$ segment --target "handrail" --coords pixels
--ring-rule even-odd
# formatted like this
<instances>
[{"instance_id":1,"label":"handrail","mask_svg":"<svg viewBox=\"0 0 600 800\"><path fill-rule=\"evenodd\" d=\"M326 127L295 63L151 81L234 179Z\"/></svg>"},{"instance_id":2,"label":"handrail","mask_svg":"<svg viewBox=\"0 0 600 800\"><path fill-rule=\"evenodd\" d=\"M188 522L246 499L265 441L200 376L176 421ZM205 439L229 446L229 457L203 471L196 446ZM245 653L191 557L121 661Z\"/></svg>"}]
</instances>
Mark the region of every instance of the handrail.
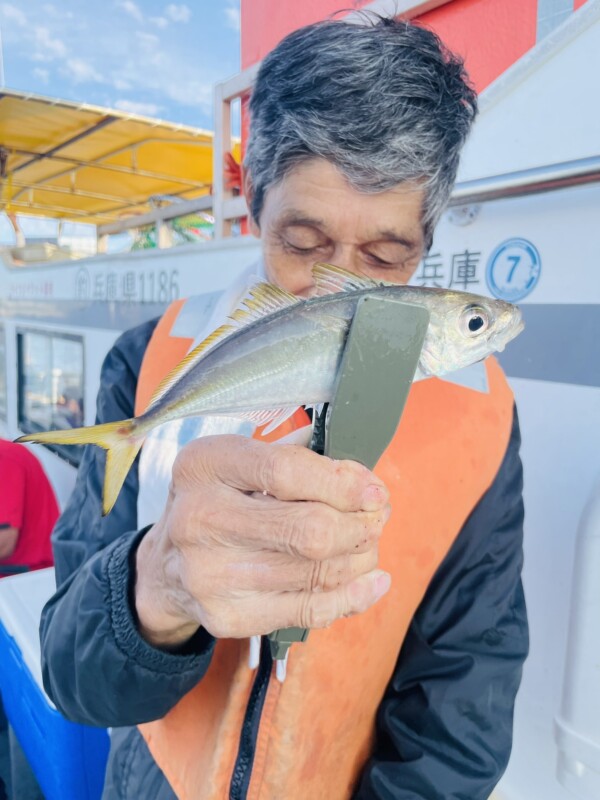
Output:
<instances>
[{"instance_id":1,"label":"handrail","mask_svg":"<svg viewBox=\"0 0 600 800\"><path fill-rule=\"evenodd\" d=\"M204 195L198 198L174 202L170 205L158 208L145 214L130 216L113 222L97 225L97 254L106 252L109 235L116 234L129 229L136 228L155 223L157 227L157 242L160 249L172 246L172 233L164 223L169 220L197 212L212 210L213 200L212 195Z\"/></svg>"},{"instance_id":2,"label":"handrail","mask_svg":"<svg viewBox=\"0 0 600 800\"><path fill-rule=\"evenodd\" d=\"M458 183L452 192L449 207L472 205L495 200L523 196L600 181L600 155L575 160L521 170Z\"/></svg>"},{"instance_id":3,"label":"handrail","mask_svg":"<svg viewBox=\"0 0 600 800\"><path fill-rule=\"evenodd\" d=\"M224 175L224 163L225 153L231 151L231 101L247 95L259 70L260 61L229 79L215 85L214 92L214 115L215 129L213 151L213 214L215 219L214 236L216 240L231 235L231 220L247 215L247 206L244 197L233 197L231 192L225 188Z\"/></svg>"},{"instance_id":4,"label":"handrail","mask_svg":"<svg viewBox=\"0 0 600 800\"><path fill-rule=\"evenodd\" d=\"M98 237L116 234L134 227L140 227L154 223L158 223L197 212L211 210L213 205L213 199L211 195L204 195L198 198L176 202L141 215L133 215L122 219L97 226L97 233Z\"/></svg>"}]
</instances>

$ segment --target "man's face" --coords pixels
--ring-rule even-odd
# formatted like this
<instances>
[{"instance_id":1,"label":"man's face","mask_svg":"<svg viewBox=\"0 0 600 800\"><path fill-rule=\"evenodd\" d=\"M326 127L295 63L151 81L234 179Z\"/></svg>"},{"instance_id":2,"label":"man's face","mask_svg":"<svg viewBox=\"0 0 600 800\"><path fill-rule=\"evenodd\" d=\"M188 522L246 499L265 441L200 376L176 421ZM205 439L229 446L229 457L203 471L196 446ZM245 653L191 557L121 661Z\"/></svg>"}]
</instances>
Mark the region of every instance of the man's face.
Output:
<instances>
[{"instance_id":1,"label":"man's face","mask_svg":"<svg viewBox=\"0 0 600 800\"><path fill-rule=\"evenodd\" d=\"M315 262L329 262L354 273L399 284L407 283L419 264L423 252L424 238L421 220L424 191L408 184L401 184L390 190L375 194L366 194L353 189L334 166L322 159L313 159L295 167L280 183L267 190L259 224L252 222L252 232L261 238L267 277L273 283L299 296L310 296L313 283L310 271Z\"/></svg>"}]
</instances>

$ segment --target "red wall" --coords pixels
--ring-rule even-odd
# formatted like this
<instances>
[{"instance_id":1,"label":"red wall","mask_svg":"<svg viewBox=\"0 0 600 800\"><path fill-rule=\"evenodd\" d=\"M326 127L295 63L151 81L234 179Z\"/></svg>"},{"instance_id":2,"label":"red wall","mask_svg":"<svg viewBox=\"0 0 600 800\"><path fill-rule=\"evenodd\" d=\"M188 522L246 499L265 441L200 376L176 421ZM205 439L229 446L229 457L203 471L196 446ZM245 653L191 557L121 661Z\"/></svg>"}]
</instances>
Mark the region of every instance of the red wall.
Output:
<instances>
[{"instance_id":1,"label":"red wall","mask_svg":"<svg viewBox=\"0 0 600 800\"><path fill-rule=\"evenodd\" d=\"M419 22L433 29L449 48L463 57L468 72L478 92L482 90L531 48L536 43L537 13L537 0L455 0L450 3L420 17Z\"/></svg>"},{"instance_id":2,"label":"red wall","mask_svg":"<svg viewBox=\"0 0 600 800\"><path fill-rule=\"evenodd\" d=\"M286 35L293 30L316 21L325 19L333 13L363 6L371 0L297 0L241 0L241 39L242 47L241 54L242 70L264 57Z\"/></svg>"},{"instance_id":3,"label":"red wall","mask_svg":"<svg viewBox=\"0 0 600 800\"><path fill-rule=\"evenodd\" d=\"M455 0L420 17L419 21L435 30L449 48L464 56L467 69L478 91L482 90L516 60L535 44L537 19L537 0ZM242 0L242 68L249 66L261 58L292 30L328 16L336 11L363 7L370 0L260 0ZM586 0L575 0L577 6Z\"/></svg>"}]
</instances>

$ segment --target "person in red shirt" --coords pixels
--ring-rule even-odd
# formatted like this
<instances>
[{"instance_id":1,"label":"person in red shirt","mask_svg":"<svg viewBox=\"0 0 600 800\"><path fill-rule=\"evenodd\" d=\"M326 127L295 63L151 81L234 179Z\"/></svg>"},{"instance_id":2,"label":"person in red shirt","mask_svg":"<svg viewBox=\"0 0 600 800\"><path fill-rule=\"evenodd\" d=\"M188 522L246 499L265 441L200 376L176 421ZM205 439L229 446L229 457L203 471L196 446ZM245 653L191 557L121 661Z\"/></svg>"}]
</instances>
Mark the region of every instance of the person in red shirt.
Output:
<instances>
[{"instance_id":1,"label":"person in red shirt","mask_svg":"<svg viewBox=\"0 0 600 800\"><path fill-rule=\"evenodd\" d=\"M0 439L0 578L16 572L45 568L53 565L50 535L59 514L57 502L52 488L38 460L25 446Z\"/></svg>"}]
</instances>

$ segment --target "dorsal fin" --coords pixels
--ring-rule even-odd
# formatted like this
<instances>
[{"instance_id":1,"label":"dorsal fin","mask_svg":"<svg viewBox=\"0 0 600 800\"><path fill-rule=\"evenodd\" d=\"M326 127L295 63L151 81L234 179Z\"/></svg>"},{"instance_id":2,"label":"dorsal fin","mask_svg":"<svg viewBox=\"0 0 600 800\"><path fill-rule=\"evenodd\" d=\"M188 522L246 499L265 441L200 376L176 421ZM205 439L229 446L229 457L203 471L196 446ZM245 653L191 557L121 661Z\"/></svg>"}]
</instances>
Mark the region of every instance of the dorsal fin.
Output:
<instances>
[{"instance_id":1,"label":"dorsal fin","mask_svg":"<svg viewBox=\"0 0 600 800\"><path fill-rule=\"evenodd\" d=\"M150 400L148 409L152 408L181 377L185 374L213 348L237 330L249 324L284 308L297 304L301 299L271 284L263 282L252 285L229 316L228 322L220 326L190 352L158 385Z\"/></svg>"},{"instance_id":2,"label":"dorsal fin","mask_svg":"<svg viewBox=\"0 0 600 800\"><path fill-rule=\"evenodd\" d=\"M378 282L366 276L360 276L334 265L323 263L316 263L313 268L312 272L316 285L315 297L342 291L354 291L372 288L378 286Z\"/></svg>"}]
</instances>

